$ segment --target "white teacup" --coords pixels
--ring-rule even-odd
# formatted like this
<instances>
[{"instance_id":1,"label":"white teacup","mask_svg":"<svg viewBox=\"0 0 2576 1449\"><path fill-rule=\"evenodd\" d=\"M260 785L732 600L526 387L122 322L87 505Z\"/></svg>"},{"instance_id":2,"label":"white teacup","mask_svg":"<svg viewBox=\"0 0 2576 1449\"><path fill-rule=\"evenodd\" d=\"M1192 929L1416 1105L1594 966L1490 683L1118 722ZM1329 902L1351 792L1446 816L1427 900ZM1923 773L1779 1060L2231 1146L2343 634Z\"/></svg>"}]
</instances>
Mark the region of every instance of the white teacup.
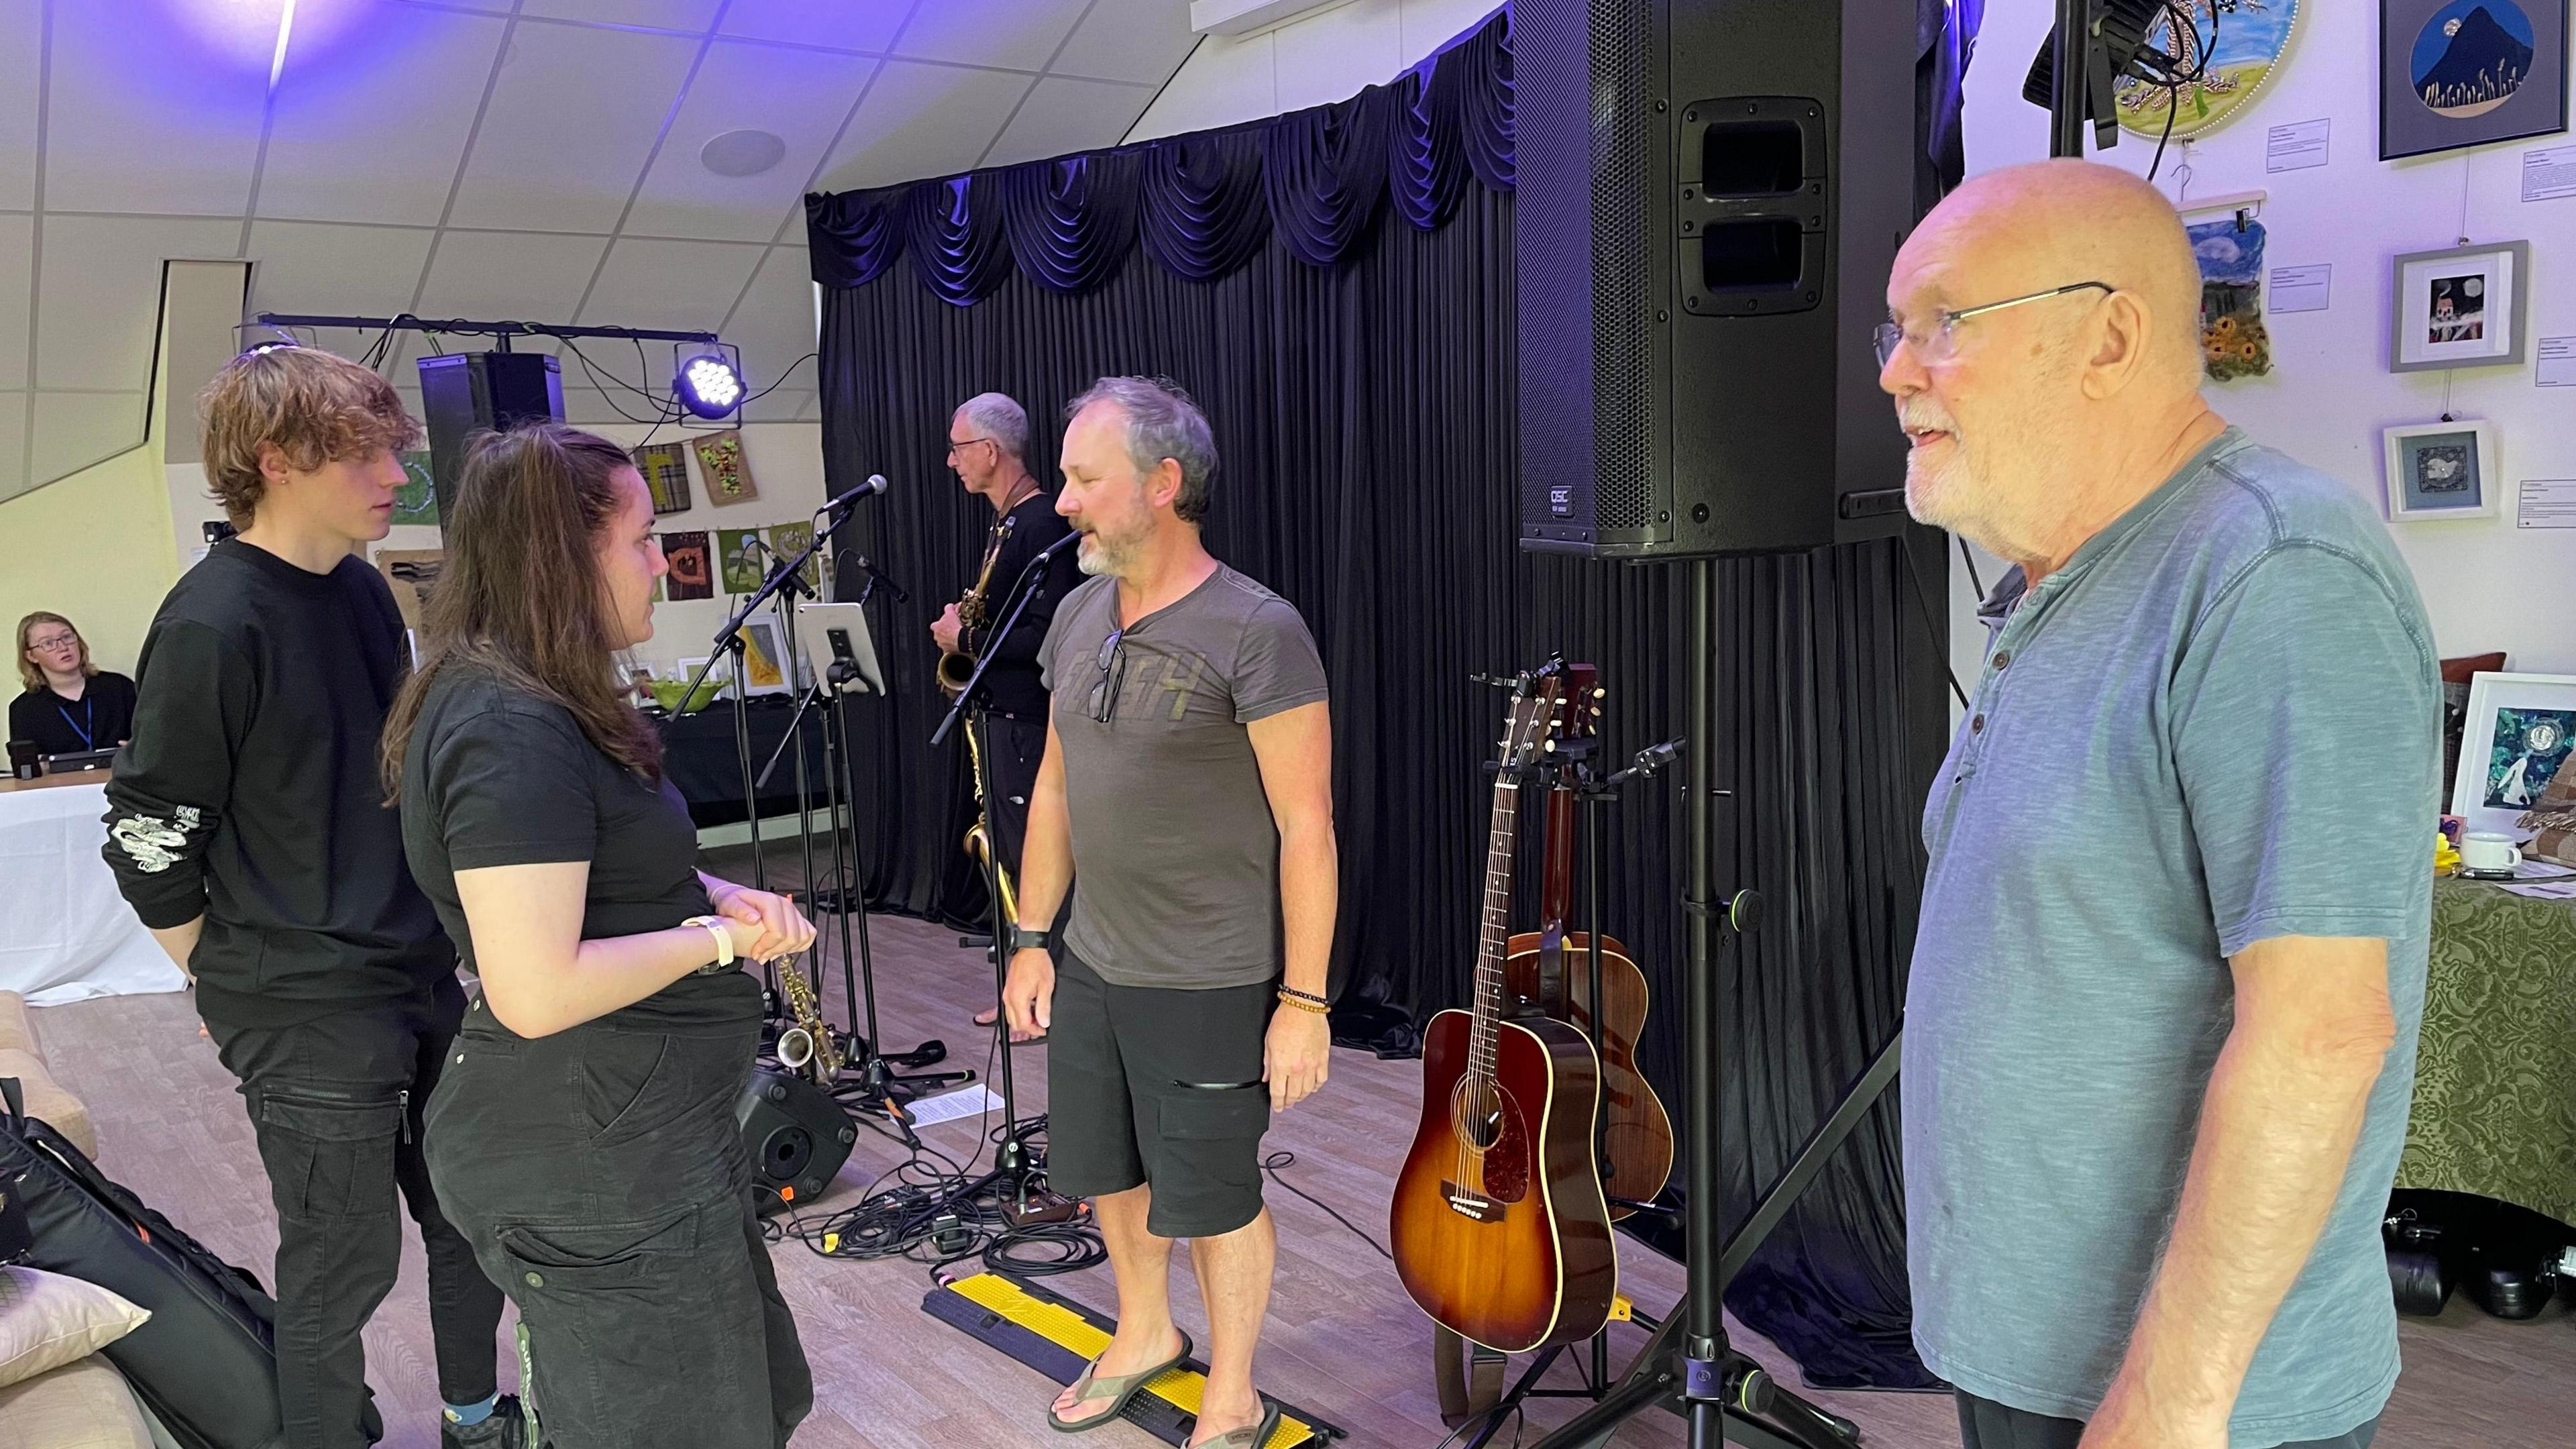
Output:
<instances>
[{"instance_id":1,"label":"white teacup","mask_svg":"<svg viewBox=\"0 0 2576 1449\"><path fill-rule=\"evenodd\" d=\"M2459 846L2462 872L2467 874L2505 876L2512 875L2523 859L2511 836L2495 832L2468 832L2463 834Z\"/></svg>"}]
</instances>

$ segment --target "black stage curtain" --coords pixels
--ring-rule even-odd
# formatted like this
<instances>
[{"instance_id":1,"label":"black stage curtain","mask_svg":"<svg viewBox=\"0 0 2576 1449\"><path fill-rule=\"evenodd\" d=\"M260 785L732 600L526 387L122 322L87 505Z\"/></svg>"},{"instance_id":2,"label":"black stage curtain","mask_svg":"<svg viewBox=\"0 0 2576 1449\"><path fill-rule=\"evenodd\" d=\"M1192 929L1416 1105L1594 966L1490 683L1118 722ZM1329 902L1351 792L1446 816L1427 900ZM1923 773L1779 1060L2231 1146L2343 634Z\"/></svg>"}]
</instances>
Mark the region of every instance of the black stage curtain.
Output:
<instances>
[{"instance_id":1,"label":"black stage curtain","mask_svg":"<svg viewBox=\"0 0 2576 1449\"><path fill-rule=\"evenodd\" d=\"M853 707L858 813L870 894L895 911L957 919L982 911L980 887L958 846L971 817L964 750L927 746L941 712L927 623L968 584L989 515L944 473L945 427L957 402L986 389L1011 393L1033 417L1031 470L1051 476L1065 401L1104 373L1167 374L1191 390L1213 423L1221 455L1209 547L1297 604L1332 678L1343 890L1334 972L1346 1007L1389 1006L1416 1019L1469 998L1492 758L1504 697L1468 677L1533 664L1555 649L1602 666L1613 758L1682 732L1684 570L1528 556L1516 551L1514 205L1509 180L1509 39L1500 16L1425 71L1351 102L1205 136L886 192L809 199L816 273L826 284L820 351L827 469L835 490L879 470L895 480L839 541L912 590L875 616L894 698ZM1717 638L1720 883L1763 891L1770 922L1723 953L1728 1214L1736 1220L1897 1026L1920 885L1919 809L1945 746L1943 643L1923 602L1947 597L1939 535L1720 564ZM1819 1386L1929 1387L1909 1344L1897 1117L1889 1097L1730 1288L1729 1306L1792 1352ZM1641 1055L1659 1094L1681 1115L1677 771L1637 789L1613 812L1605 855L1608 921L1646 967L1657 1001ZM1086 213L1135 245L1084 234Z\"/></svg>"}]
</instances>

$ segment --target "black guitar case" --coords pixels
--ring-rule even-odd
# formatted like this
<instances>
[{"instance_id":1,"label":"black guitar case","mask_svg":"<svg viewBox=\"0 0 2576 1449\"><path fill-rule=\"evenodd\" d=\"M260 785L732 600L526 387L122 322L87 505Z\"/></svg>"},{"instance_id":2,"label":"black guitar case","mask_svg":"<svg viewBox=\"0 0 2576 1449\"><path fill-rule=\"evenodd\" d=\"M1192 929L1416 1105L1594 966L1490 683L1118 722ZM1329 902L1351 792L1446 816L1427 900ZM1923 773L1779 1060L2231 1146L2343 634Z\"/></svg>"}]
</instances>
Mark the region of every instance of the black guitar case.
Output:
<instances>
[{"instance_id":1,"label":"black guitar case","mask_svg":"<svg viewBox=\"0 0 2576 1449\"><path fill-rule=\"evenodd\" d=\"M0 1121L0 1190L25 1210L34 1241L25 1265L98 1284L151 1312L150 1321L102 1350L183 1449L273 1449L283 1443L272 1341L274 1304L255 1278L204 1248L125 1188L104 1176L75 1146L42 1121L26 1117L17 1080L0 1079L7 1114ZM382 1438L381 1418L370 1403L363 1424L370 1443Z\"/></svg>"}]
</instances>

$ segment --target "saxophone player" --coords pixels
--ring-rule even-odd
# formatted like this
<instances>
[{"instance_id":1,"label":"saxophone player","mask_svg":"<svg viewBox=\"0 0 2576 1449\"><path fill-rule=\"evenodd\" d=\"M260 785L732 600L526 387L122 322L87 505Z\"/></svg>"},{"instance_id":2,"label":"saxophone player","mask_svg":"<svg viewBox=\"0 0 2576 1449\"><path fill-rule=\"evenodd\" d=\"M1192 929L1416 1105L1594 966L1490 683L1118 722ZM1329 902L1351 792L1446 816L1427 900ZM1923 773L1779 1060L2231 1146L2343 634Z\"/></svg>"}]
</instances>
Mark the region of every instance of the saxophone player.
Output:
<instances>
[{"instance_id":1,"label":"saxophone player","mask_svg":"<svg viewBox=\"0 0 2576 1449\"><path fill-rule=\"evenodd\" d=\"M1029 426L1023 407L1005 394L988 392L967 400L951 416L947 462L968 492L982 498L994 511L974 586L930 625L942 656L942 681L962 679L979 657L994 656L982 687L982 748L987 774L986 826L998 866L1016 880L1031 793L1046 743L1048 698L1036 659L1059 602L1083 580L1071 549L1050 558L1017 627L1007 638L991 638L1012 585L1039 551L1066 535L1070 527L1054 510L1054 498L1023 462ZM989 1008L977 1015L978 1025L991 1025L995 1013Z\"/></svg>"}]
</instances>

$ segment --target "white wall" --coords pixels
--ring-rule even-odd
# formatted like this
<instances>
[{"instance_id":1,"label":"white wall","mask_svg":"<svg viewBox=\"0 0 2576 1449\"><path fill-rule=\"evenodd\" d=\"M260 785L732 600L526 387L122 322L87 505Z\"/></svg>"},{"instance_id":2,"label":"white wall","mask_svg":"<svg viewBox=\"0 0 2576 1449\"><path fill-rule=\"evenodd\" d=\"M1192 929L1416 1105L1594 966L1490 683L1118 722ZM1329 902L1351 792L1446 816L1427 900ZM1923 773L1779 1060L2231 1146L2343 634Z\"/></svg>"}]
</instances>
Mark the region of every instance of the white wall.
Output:
<instances>
[{"instance_id":1,"label":"white wall","mask_svg":"<svg viewBox=\"0 0 2576 1449\"><path fill-rule=\"evenodd\" d=\"M1369 85L1386 83L1498 9L1500 0L1350 0L1346 4L1243 38L1207 35L1125 138L1135 141L1230 125L1344 99Z\"/></svg>"},{"instance_id":2,"label":"white wall","mask_svg":"<svg viewBox=\"0 0 2576 1449\"><path fill-rule=\"evenodd\" d=\"M2209 386L2211 404L2258 439L2343 479L2386 517L2380 430L2387 425L2433 421L2444 411L2444 374L2386 372L2389 258L2398 253L2454 246L2463 230L2472 241L2530 240L2533 259L2527 335L2576 334L2576 291L2562 269L2576 261L2576 198L2523 204L2517 179L2524 150L2569 143L2565 135L2388 163L2377 160L2377 4L2308 2L2282 64L2242 116L2185 150L2176 142L2157 181L2172 196L2178 163L2189 162L2191 197L2264 189L2269 265L2332 264L2332 306L2325 312L2278 314L2266 309L2275 362L2271 376ZM2439 650L2446 656L2505 649L2517 670L2576 672L2576 530L2519 530L2511 514L2520 479L2576 477L2576 391L2538 388L2531 364L2458 371L2450 376L2450 410L2459 417L2492 419L2500 429L2500 517L2393 527L2428 605ZM2046 112L2019 99L2022 78L2051 21L2051 6L2032 0L1990 5L1967 87L1966 150L1972 173L2047 155ZM2328 166L2266 175L2263 161L2268 127L2323 118L2332 122ZM1984 645L1964 578L1954 569L1954 654L1963 680L1972 679ZM2145 172L2155 144L2130 135L2098 159ZM1999 566L1980 558L1989 585Z\"/></svg>"}]
</instances>

